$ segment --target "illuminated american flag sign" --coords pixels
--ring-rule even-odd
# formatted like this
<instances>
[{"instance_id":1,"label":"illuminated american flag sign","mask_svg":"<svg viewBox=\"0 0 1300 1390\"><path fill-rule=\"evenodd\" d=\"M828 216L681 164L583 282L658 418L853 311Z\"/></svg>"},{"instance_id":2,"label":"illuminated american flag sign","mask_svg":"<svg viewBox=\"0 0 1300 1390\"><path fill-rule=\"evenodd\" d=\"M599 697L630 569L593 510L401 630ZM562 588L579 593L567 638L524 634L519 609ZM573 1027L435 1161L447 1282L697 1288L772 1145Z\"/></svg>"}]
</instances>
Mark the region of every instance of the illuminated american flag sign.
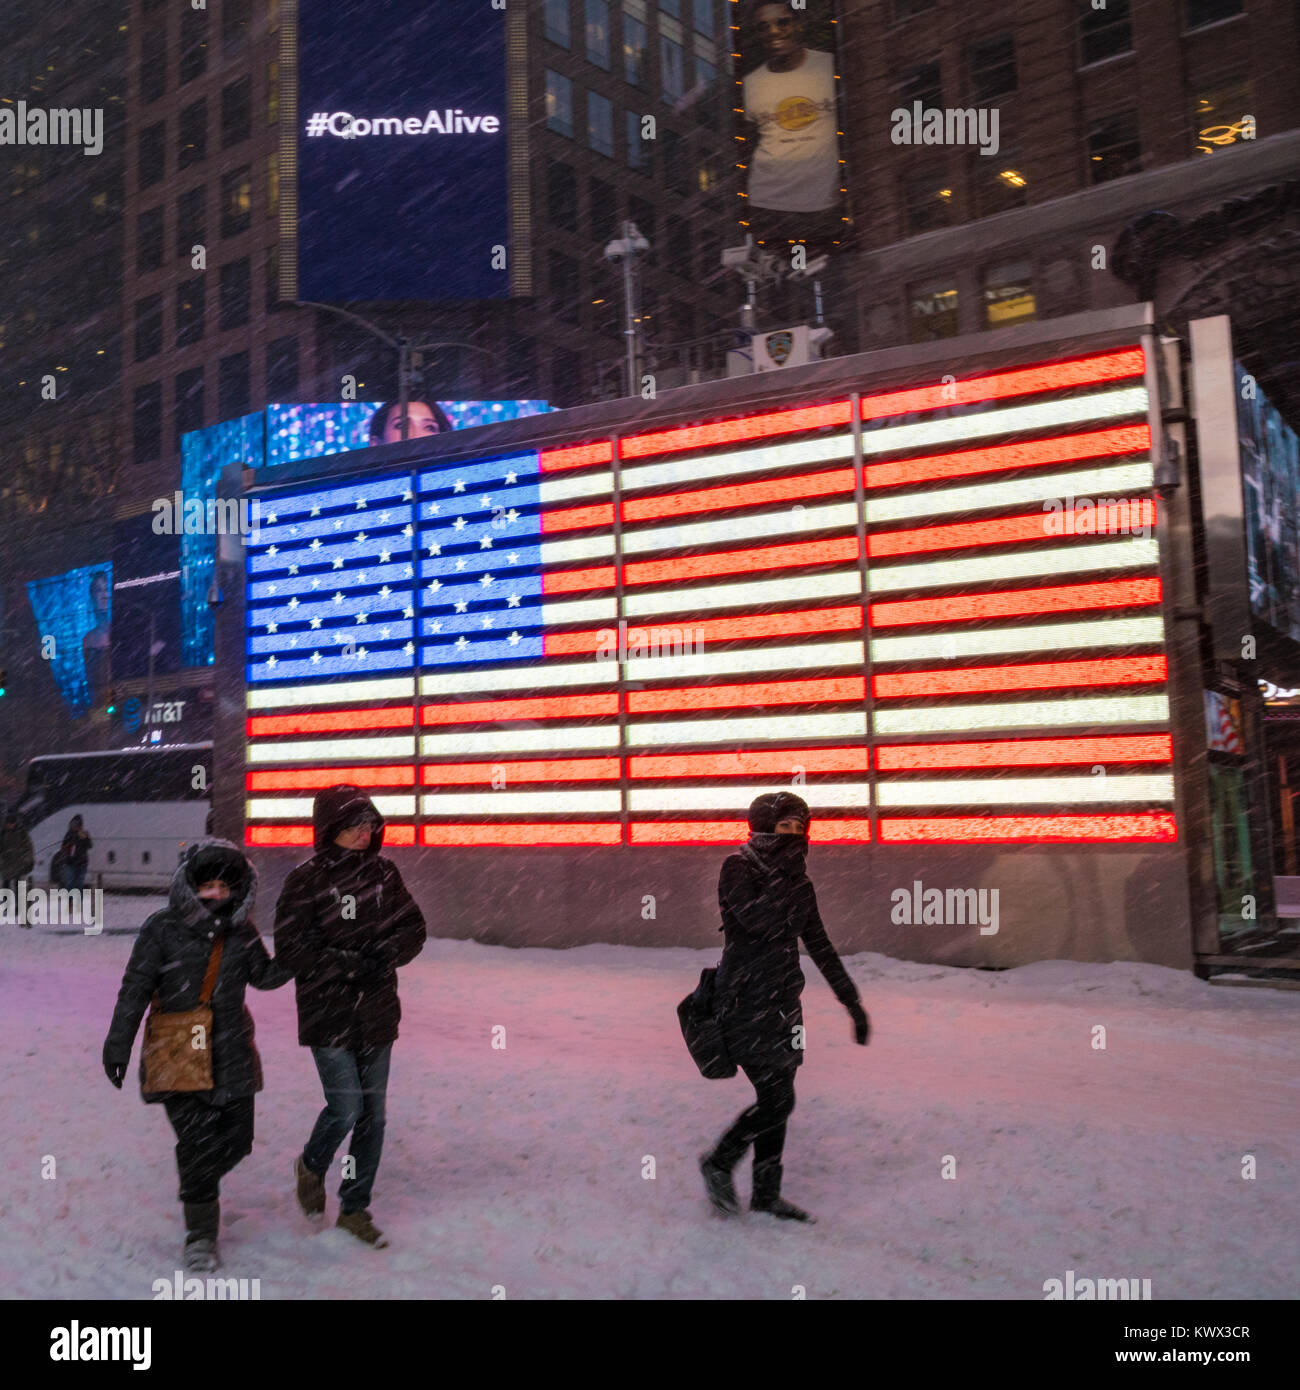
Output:
<instances>
[{"instance_id":1,"label":"illuminated american flag sign","mask_svg":"<svg viewBox=\"0 0 1300 1390\"><path fill-rule=\"evenodd\" d=\"M793 785L812 805L818 842L1156 842L1176 839L1165 650L1143 352L1132 346L938 385L862 394L539 450L511 451L268 497L248 563L247 823L249 844L309 844L311 798L320 787L347 780L367 787L390 822L388 843L425 846L638 845L734 842L744 836L743 809L758 792Z\"/></svg>"}]
</instances>

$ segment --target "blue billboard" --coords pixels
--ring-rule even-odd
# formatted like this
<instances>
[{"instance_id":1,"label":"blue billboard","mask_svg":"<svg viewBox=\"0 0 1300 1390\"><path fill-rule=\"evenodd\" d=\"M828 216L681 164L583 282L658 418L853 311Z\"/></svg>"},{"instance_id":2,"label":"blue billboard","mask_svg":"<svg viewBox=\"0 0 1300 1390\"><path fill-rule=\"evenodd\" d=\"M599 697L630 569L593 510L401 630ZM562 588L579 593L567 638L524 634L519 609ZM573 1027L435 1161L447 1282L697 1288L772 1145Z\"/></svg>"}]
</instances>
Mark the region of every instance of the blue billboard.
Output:
<instances>
[{"instance_id":1,"label":"blue billboard","mask_svg":"<svg viewBox=\"0 0 1300 1390\"><path fill-rule=\"evenodd\" d=\"M353 0L301 0L298 9L297 156L298 178L298 299L322 301L475 300L507 296L510 291L505 9L483 0L375 0L363 8Z\"/></svg>"}]
</instances>

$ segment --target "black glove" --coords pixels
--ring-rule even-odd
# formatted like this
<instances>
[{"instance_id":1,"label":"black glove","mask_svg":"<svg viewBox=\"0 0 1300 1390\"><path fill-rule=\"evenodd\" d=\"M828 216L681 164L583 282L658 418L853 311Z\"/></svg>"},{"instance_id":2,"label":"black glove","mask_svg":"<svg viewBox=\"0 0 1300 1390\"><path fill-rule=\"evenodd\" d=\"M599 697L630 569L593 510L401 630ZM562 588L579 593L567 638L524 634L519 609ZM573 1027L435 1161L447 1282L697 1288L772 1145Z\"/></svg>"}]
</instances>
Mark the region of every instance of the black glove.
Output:
<instances>
[{"instance_id":1,"label":"black glove","mask_svg":"<svg viewBox=\"0 0 1300 1390\"><path fill-rule=\"evenodd\" d=\"M368 986L372 986L384 980L390 972L390 964L387 958L381 954L369 952L361 952L361 958L356 977L358 981Z\"/></svg>"},{"instance_id":2,"label":"black glove","mask_svg":"<svg viewBox=\"0 0 1300 1390\"><path fill-rule=\"evenodd\" d=\"M855 1001L847 1007L854 1025L856 1043L860 1045L866 1045L870 1035L870 1025L868 1016L860 1003Z\"/></svg>"},{"instance_id":3,"label":"black glove","mask_svg":"<svg viewBox=\"0 0 1300 1390\"><path fill-rule=\"evenodd\" d=\"M103 1068L109 1080L117 1089L121 1089L127 1069L127 1063L111 1058L106 1052L103 1057Z\"/></svg>"}]
</instances>

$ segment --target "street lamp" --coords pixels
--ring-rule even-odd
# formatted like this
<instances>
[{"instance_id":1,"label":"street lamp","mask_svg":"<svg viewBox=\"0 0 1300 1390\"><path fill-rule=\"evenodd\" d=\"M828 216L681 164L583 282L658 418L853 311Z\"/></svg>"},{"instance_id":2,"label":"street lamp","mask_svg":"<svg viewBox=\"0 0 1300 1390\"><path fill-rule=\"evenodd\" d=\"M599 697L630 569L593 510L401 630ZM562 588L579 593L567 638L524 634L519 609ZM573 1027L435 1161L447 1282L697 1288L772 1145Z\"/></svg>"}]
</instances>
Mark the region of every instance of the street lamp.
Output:
<instances>
[{"instance_id":1,"label":"street lamp","mask_svg":"<svg viewBox=\"0 0 1300 1390\"><path fill-rule=\"evenodd\" d=\"M624 290L626 361L628 380L628 396L635 396L638 392L638 363L640 351L637 304L637 259L649 250L649 243L630 220L622 223L622 236L608 243L604 251L605 259L622 262Z\"/></svg>"}]
</instances>

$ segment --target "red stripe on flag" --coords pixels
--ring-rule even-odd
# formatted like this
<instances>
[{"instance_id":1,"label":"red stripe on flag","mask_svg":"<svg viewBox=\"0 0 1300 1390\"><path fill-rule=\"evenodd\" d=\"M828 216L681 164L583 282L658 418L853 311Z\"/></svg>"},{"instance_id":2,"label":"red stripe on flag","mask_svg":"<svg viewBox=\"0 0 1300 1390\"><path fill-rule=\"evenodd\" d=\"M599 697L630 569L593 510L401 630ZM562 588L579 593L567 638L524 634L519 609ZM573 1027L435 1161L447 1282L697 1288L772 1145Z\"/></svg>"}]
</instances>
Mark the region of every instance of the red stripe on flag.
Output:
<instances>
[{"instance_id":1,"label":"red stripe on flag","mask_svg":"<svg viewBox=\"0 0 1300 1390\"><path fill-rule=\"evenodd\" d=\"M748 839L750 833L746 821L629 821L629 843L633 845L666 844L700 844L739 843ZM870 841L870 821L866 819L819 819L815 814L810 824L810 841L816 843L864 843Z\"/></svg>"},{"instance_id":2,"label":"red stripe on flag","mask_svg":"<svg viewBox=\"0 0 1300 1390\"><path fill-rule=\"evenodd\" d=\"M1154 577L952 596L940 598L881 602L869 604L869 625L874 628L916 624L929 624L1005 617L1151 605L1161 602L1161 581Z\"/></svg>"},{"instance_id":3,"label":"red stripe on flag","mask_svg":"<svg viewBox=\"0 0 1300 1390\"><path fill-rule=\"evenodd\" d=\"M705 425L691 426L627 436L619 442L620 459L631 459L701 448L722 446L779 435L849 425L851 417L850 404L847 400L727 420Z\"/></svg>"},{"instance_id":4,"label":"red stripe on flag","mask_svg":"<svg viewBox=\"0 0 1300 1390\"><path fill-rule=\"evenodd\" d=\"M420 712L422 725L458 725L476 722L570 718L618 715L618 696L616 692L600 692L592 694L493 700L422 705Z\"/></svg>"},{"instance_id":5,"label":"red stripe on flag","mask_svg":"<svg viewBox=\"0 0 1300 1390\"><path fill-rule=\"evenodd\" d=\"M288 734L342 732L387 728L409 728L413 726L413 711L409 706L366 710L339 710L326 712L253 716L247 719L247 734L249 738Z\"/></svg>"},{"instance_id":6,"label":"red stripe on flag","mask_svg":"<svg viewBox=\"0 0 1300 1390\"><path fill-rule=\"evenodd\" d=\"M414 786L416 772L411 764L385 767L375 766L315 768L291 768L276 770L249 770L246 776L246 786L249 791L279 791L316 789L342 784L376 787L399 786Z\"/></svg>"},{"instance_id":7,"label":"red stripe on flag","mask_svg":"<svg viewBox=\"0 0 1300 1390\"><path fill-rule=\"evenodd\" d=\"M586 506L548 510L542 510L540 517L540 532L544 534L603 526L613 526L614 515L612 502Z\"/></svg>"},{"instance_id":8,"label":"red stripe on flag","mask_svg":"<svg viewBox=\"0 0 1300 1390\"><path fill-rule=\"evenodd\" d=\"M963 477L982 473L1040 466L1061 462L1142 452L1150 448L1150 428L1144 424L1040 439L1009 445L980 448L864 465L864 484L869 489Z\"/></svg>"},{"instance_id":9,"label":"red stripe on flag","mask_svg":"<svg viewBox=\"0 0 1300 1390\"><path fill-rule=\"evenodd\" d=\"M936 843L1003 843L1030 842L1037 843L1104 842L1127 843L1177 842L1176 820L1171 812L1129 814L987 817L881 818L878 823L881 842Z\"/></svg>"},{"instance_id":10,"label":"red stripe on flag","mask_svg":"<svg viewBox=\"0 0 1300 1390\"><path fill-rule=\"evenodd\" d=\"M627 584L653 584L728 574L751 573L769 569L796 567L858 560L859 551L858 538L853 536L821 541L796 543L731 551L718 551L692 556L679 556L669 559L628 563L624 567L624 579Z\"/></svg>"},{"instance_id":11,"label":"red stripe on flag","mask_svg":"<svg viewBox=\"0 0 1300 1390\"><path fill-rule=\"evenodd\" d=\"M628 628L626 634L626 650L635 660L634 645L647 646L646 632L665 631L679 635L673 642L659 645L685 645L684 636L689 633L695 643L750 639L770 636L818 633L861 629L862 608L846 607L695 621L689 628ZM544 635L544 656L577 654L607 648L612 658L617 639L612 628Z\"/></svg>"},{"instance_id":12,"label":"red stripe on flag","mask_svg":"<svg viewBox=\"0 0 1300 1390\"><path fill-rule=\"evenodd\" d=\"M1140 735L927 744L881 745L877 750L877 767L880 772L1101 763L1169 763L1172 759L1172 740L1169 734Z\"/></svg>"},{"instance_id":13,"label":"red stripe on flag","mask_svg":"<svg viewBox=\"0 0 1300 1390\"><path fill-rule=\"evenodd\" d=\"M484 824L465 823L425 825L422 830L423 845L455 848L489 846L566 845L592 844L599 845L616 845L621 843L621 826L616 823L582 823L569 822L552 824L536 823L506 823Z\"/></svg>"},{"instance_id":14,"label":"red stripe on flag","mask_svg":"<svg viewBox=\"0 0 1300 1390\"><path fill-rule=\"evenodd\" d=\"M737 507L746 507L777 503L791 499L852 492L855 485L854 470L850 468L726 486L628 500L623 503L622 515L626 524Z\"/></svg>"},{"instance_id":15,"label":"red stripe on flag","mask_svg":"<svg viewBox=\"0 0 1300 1390\"><path fill-rule=\"evenodd\" d=\"M616 583L616 571L612 565L585 569L565 571L546 571L542 577L542 594L572 593L590 590L614 588Z\"/></svg>"},{"instance_id":16,"label":"red stripe on flag","mask_svg":"<svg viewBox=\"0 0 1300 1390\"><path fill-rule=\"evenodd\" d=\"M597 464L612 462L613 456L612 444L608 441L574 445L539 451L539 471L544 473Z\"/></svg>"},{"instance_id":17,"label":"red stripe on flag","mask_svg":"<svg viewBox=\"0 0 1300 1390\"><path fill-rule=\"evenodd\" d=\"M1011 544L1024 541L1081 537L1090 538L1097 534L1116 534L1155 523L1155 508L1152 500L1136 498L1094 508L1038 512L867 535L868 555L877 558L975 546ZM1090 528L1081 530L1081 521Z\"/></svg>"},{"instance_id":18,"label":"red stripe on flag","mask_svg":"<svg viewBox=\"0 0 1300 1390\"><path fill-rule=\"evenodd\" d=\"M627 692L628 713L645 713L665 711L858 700L865 698L865 681L862 676L822 679L768 682Z\"/></svg>"},{"instance_id":19,"label":"red stripe on flag","mask_svg":"<svg viewBox=\"0 0 1300 1390\"><path fill-rule=\"evenodd\" d=\"M420 782L424 785L490 785L498 776L508 784L558 781L617 780L619 776L619 760L615 758L580 758L576 759L543 759L505 762L433 763L422 765Z\"/></svg>"},{"instance_id":20,"label":"red stripe on flag","mask_svg":"<svg viewBox=\"0 0 1300 1390\"><path fill-rule=\"evenodd\" d=\"M872 678L873 693L878 698L899 698L1057 688L1072 686L1125 685L1163 681L1167 676L1167 664L1164 655L1041 663L877 675Z\"/></svg>"},{"instance_id":21,"label":"red stripe on flag","mask_svg":"<svg viewBox=\"0 0 1300 1390\"><path fill-rule=\"evenodd\" d=\"M774 774L788 779L797 767L807 772L866 772L868 768L868 750L864 747L811 749L772 749L718 753L633 755L627 759L629 778L636 779L727 777Z\"/></svg>"},{"instance_id":22,"label":"red stripe on flag","mask_svg":"<svg viewBox=\"0 0 1300 1390\"><path fill-rule=\"evenodd\" d=\"M1144 357L1140 347L1001 372L936 386L916 388L867 397L861 402L863 420L1088 385L1141 375L1144 371Z\"/></svg>"},{"instance_id":23,"label":"red stripe on flag","mask_svg":"<svg viewBox=\"0 0 1300 1390\"><path fill-rule=\"evenodd\" d=\"M301 846L314 844L315 832L313 825L261 825L247 826L245 834L245 844L249 846ZM415 826L397 824L386 823L384 834L384 846L411 846L415 844Z\"/></svg>"}]
</instances>

